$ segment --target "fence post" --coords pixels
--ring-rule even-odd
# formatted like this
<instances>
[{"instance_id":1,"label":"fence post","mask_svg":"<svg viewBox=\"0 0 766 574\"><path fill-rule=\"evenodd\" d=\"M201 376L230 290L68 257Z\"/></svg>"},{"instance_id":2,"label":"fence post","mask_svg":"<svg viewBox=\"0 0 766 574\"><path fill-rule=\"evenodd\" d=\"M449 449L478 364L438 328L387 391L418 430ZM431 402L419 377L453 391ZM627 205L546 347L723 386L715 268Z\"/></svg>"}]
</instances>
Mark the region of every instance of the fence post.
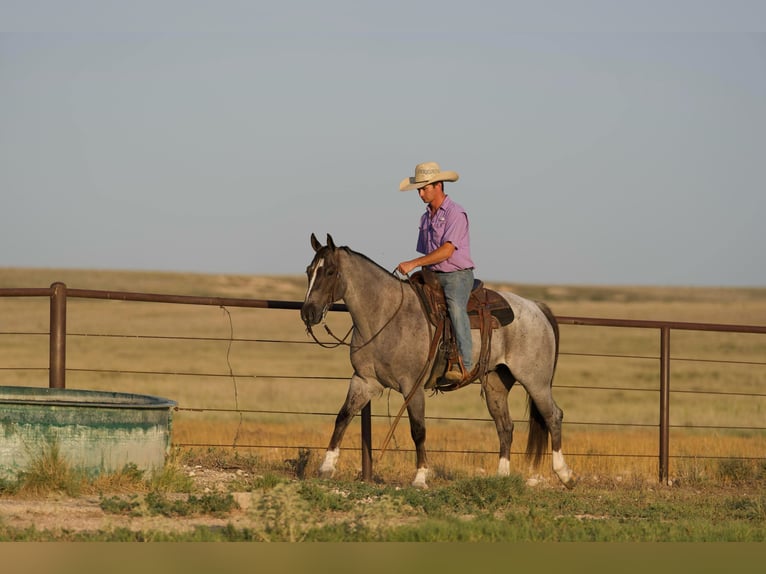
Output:
<instances>
[{"instance_id":1,"label":"fence post","mask_svg":"<svg viewBox=\"0 0 766 574\"><path fill-rule=\"evenodd\" d=\"M65 388L66 358L66 285L60 282L56 282L51 285L50 318L49 388Z\"/></svg>"},{"instance_id":2,"label":"fence post","mask_svg":"<svg viewBox=\"0 0 766 574\"><path fill-rule=\"evenodd\" d=\"M362 408L361 419L361 438L362 468L362 480L368 482L372 482L372 441L371 437L372 433L371 424L371 402L369 402Z\"/></svg>"},{"instance_id":3,"label":"fence post","mask_svg":"<svg viewBox=\"0 0 766 574\"><path fill-rule=\"evenodd\" d=\"M660 347L661 345L660 362L660 412L659 429L660 433L659 440L659 482L667 485L669 477L669 425L670 371L670 328L664 325L661 329Z\"/></svg>"}]
</instances>

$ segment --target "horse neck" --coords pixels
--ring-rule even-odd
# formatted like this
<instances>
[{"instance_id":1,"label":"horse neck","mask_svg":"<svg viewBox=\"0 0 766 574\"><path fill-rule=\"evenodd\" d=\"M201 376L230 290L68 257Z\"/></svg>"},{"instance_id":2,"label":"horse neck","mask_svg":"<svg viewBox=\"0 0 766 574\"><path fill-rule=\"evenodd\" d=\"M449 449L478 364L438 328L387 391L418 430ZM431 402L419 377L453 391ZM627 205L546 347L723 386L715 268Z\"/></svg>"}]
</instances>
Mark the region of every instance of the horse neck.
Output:
<instances>
[{"instance_id":1,"label":"horse neck","mask_svg":"<svg viewBox=\"0 0 766 574\"><path fill-rule=\"evenodd\" d=\"M367 324L373 329L381 319L388 319L393 313L399 309L410 294L411 290L392 274L365 257L351 251L345 251L341 267L345 285L344 300L355 324L363 329Z\"/></svg>"}]
</instances>

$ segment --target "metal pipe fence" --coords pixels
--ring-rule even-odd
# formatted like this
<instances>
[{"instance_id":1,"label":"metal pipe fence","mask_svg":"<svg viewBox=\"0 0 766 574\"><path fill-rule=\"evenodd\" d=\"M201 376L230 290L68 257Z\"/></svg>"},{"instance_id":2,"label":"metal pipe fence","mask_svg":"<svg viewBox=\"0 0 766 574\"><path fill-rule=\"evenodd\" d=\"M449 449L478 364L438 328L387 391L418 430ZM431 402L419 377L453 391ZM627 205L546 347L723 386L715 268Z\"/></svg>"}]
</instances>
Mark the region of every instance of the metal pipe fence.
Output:
<instances>
[{"instance_id":1,"label":"metal pipe fence","mask_svg":"<svg viewBox=\"0 0 766 574\"><path fill-rule=\"evenodd\" d=\"M100 373L197 377L232 377L232 373L203 373L93 368L66 368L66 337L135 338L158 341L164 340L185 341L235 341L249 343L315 344L311 342L288 341L276 339L231 338L188 336L129 335L88 333L67 333L67 302L69 298L228 307L293 310L300 310L302 302L239 298L207 297L96 290L68 289L64 283L56 282L48 288L0 288L0 297L50 297L50 324L47 332L0 332L0 335L36 335L49 337L49 358L47 367L9 367L0 365L0 370L48 370L50 388L66 388L66 371ZM722 363L756 366L766 366L766 361L725 361L703 358L671 357L671 333L677 331L766 334L766 326L738 325L665 321L630 320L565 316L556 316L560 325L585 326L604 328L626 328L655 331L659 333L658 353L654 355L585 353L560 353L566 355L586 357L604 357L658 361L659 366L658 423L633 423L621 421L595 422L591 421L568 423L601 426L656 427L659 431L657 456L660 482L667 483L669 479L671 382L671 362ZM372 415L369 402L361 412L361 437L362 479L372 480ZM290 415L335 416L335 413L283 410L188 408L179 405L178 410L248 413ZM590 391L613 391L658 392L651 388L636 388L558 384L557 387ZM766 392L744 393L726 391L674 390L673 393L731 396L738 395L760 400L766 399ZM276 373L271 375L259 373L256 378L335 380L344 378L326 376L292 376ZM703 425L695 428L764 431L766 427L719 425ZM331 311L347 312L344 304L334 304ZM464 420L457 417L426 417L432 420ZM610 456L652 456L656 455L614 454ZM226 446L222 445L194 445L199 446ZM237 374L241 378L249 375Z\"/></svg>"}]
</instances>

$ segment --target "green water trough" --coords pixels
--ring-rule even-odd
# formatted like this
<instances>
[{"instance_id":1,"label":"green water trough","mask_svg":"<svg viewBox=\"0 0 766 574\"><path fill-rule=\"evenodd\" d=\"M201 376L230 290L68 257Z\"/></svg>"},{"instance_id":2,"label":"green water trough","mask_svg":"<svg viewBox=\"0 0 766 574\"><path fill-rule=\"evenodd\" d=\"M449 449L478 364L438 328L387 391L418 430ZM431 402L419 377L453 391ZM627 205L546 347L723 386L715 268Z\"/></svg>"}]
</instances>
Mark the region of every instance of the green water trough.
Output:
<instances>
[{"instance_id":1,"label":"green water trough","mask_svg":"<svg viewBox=\"0 0 766 574\"><path fill-rule=\"evenodd\" d=\"M58 449L59 456L74 468L84 471L90 476L121 471L127 465L133 465L140 470L149 471L161 469L169 452L174 401L154 396L83 390L0 386L0 479L14 479L53 447Z\"/></svg>"}]
</instances>

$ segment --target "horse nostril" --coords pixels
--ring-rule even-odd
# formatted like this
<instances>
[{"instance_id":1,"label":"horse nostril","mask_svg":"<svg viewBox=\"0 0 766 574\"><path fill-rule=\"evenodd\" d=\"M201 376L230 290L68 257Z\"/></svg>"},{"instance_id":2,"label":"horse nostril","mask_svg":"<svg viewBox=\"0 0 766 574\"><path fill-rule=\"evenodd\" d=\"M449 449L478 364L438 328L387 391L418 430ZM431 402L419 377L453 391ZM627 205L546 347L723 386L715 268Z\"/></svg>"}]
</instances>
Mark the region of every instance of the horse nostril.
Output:
<instances>
[{"instance_id":1,"label":"horse nostril","mask_svg":"<svg viewBox=\"0 0 766 574\"><path fill-rule=\"evenodd\" d=\"M306 325L314 325L319 322L317 310L314 305L304 305L301 309L301 318Z\"/></svg>"}]
</instances>

